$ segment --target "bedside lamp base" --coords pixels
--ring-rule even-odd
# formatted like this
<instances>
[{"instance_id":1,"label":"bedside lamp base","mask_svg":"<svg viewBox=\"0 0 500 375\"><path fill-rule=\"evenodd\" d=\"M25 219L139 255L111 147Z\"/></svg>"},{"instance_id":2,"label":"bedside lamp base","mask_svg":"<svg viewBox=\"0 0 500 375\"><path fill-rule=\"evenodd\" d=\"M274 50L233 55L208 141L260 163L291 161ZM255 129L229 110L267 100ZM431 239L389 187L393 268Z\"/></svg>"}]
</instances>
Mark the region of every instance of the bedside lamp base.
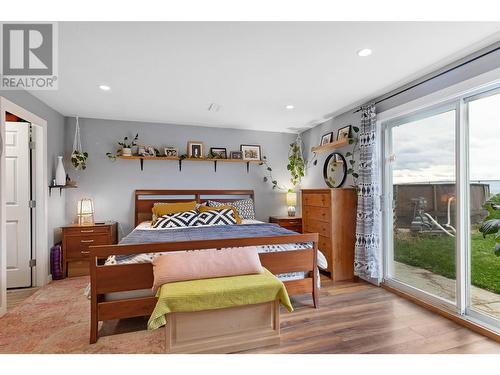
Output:
<instances>
[{"instance_id":1,"label":"bedside lamp base","mask_svg":"<svg viewBox=\"0 0 500 375\"><path fill-rule=\"evenodd\" d=\"M291 217L295 217L296 211L295 206L289 206L288 209L288 216Z\"/></svg>"}]
</instances>

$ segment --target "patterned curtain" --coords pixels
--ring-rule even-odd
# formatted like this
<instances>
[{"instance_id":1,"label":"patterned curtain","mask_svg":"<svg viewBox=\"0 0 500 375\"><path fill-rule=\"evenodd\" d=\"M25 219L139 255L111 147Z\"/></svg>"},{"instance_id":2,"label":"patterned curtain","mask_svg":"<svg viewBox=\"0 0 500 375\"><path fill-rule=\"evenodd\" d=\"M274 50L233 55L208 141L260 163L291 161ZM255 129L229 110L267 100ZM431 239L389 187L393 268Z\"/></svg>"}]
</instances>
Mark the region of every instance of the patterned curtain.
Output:
<instances>
[{"instance_id":1,"label":"patterned curtain","mask_svg":"<svg viewBox=\"0 0 500 375\"><path fill-rule=\"evenodd\" d=\"M369 105L362 108L361 124L360 128L359 137L360 160L359 165L357 218L356 229L355 260L355 274L364 279L373 282L378 283L381 276L380 255L380 233L381 223L380 200L379 194L380 190L377 157L378 137L377 135L375 105Z\"/></svg>"}]
</instances>

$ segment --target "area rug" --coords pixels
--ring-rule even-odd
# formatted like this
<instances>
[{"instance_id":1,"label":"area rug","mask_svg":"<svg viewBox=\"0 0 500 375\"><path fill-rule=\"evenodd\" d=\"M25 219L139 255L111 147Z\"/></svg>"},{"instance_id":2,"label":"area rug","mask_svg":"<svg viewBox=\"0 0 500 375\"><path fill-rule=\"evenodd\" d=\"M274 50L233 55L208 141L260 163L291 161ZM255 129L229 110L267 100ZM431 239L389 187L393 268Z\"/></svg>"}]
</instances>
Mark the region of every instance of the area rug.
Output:
<instances>
[{"instance_id":1,"label":"area rug","mask_svg":"<svg viewBox=\"0 0 500 375\"><path fill-rule=\"evenodd\" d=\"M130 319L100 323L100 338L96 344L89 345L90 313L90 302L84 295L84 290L89 281L89 277L77 277L52 282L35 293L5 315L0 318L0 353L164 353L164 329L152 331L146 331L147 318Z\"/></svg>"}]
</instances>

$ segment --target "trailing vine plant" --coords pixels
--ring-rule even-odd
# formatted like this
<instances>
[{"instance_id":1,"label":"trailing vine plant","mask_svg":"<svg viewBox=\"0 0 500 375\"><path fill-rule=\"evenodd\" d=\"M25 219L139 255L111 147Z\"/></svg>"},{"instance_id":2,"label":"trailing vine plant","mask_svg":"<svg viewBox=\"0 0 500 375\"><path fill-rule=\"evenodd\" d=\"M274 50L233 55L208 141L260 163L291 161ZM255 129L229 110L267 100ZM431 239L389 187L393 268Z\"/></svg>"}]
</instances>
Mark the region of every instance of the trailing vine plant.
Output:
<instances>
[{"instance_id":1,"label":"trailing vine plant","mask_svg":"<svg viewBox=\"0 0 500 375\"><path fill-rule=\"evenodd\" d=\"M263 156L262 160L258 165L265 166L267 174L263 179L264 182L271 182L273 190L276 189L284 191L292 192L301 181L305 174L305 163L302 154L302 140L298 134L296 140L290 144L288 158L287 170L290 172L290 181L292 185L292 188L288 189L284 186L278 183L278 181L274 178L271 167L266 156Z\"/></svg>"},{"instance_id":2,"label":"trailing vine plant","mask_svg":"<svg viewBox=\"0 0 500 375\"><path fill-rule=\"evenodd\" d=\"M345 157L347 164L348 162L346 174L347 176L351 175L353 179L353 185L350 186L357 189L357 180L359 177L359 175L355 168L356 164L355 156L359 142L359 138L357 135L360 129L356 126L352 126L352 131L354 132L354 136L351 136L348 141L348 144L353 146L350 151L346 152ZM334 172L336 167L337 167L337 163L332 163L331 168L332 166L332 172ZM315 159L314 164L315 166L317 162Z\"/></svg>"}]
</instances>

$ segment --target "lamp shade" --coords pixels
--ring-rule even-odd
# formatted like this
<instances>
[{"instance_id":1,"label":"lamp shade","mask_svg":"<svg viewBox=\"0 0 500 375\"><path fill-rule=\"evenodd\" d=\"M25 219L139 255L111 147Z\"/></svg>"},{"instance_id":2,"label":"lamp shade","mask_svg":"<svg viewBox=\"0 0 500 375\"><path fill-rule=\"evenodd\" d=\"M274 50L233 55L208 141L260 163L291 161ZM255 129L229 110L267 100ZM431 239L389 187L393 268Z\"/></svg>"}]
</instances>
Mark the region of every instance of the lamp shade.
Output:
<instances>
[{"instance_id":1,"label":"lamp shade","mask_svg":"<svg viewBox=\"0 0 500 375\"><path fill-rule=\"evenodd\" d=\"M94 213L94 207L92 199L85 198L78 201L78 209L77 211L78 215L93 215Z\"/></svg>"},{"instance_id":2,"label":"lamp shade","mask_svg":"<svg viewBox=\"0 0 500 375\"><path fill-rule=\"evenodd\" d=\"M288 192L286 195L286 204L289 206L295 206L297 203L297 194L294 192Z\"/></svg>"}]
</instances>

